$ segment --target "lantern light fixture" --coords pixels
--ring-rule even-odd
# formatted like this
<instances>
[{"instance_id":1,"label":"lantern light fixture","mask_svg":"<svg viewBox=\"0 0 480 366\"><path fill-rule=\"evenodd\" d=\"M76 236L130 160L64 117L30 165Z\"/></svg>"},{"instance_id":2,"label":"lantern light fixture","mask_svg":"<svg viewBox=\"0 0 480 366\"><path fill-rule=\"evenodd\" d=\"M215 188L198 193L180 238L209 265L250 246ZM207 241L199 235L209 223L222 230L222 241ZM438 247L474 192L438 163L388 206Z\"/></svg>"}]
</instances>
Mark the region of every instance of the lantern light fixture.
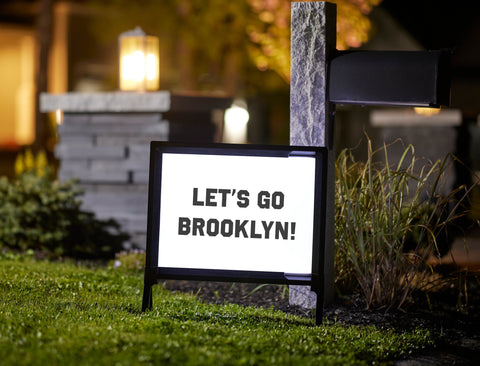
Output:
<instances>
[{"instance_id":1,"label":"lantern light fixture","mask_svg":"<svg viewBox=\"0 0 480 366\"><path fill-rule=\"evenodd\" d=\"M118 40L119 46L119 88L123 91L153 91L159 89L159 41L158 37L146 34L139 26L133 30L121 33Z\"/></svg>"}]
</instances>

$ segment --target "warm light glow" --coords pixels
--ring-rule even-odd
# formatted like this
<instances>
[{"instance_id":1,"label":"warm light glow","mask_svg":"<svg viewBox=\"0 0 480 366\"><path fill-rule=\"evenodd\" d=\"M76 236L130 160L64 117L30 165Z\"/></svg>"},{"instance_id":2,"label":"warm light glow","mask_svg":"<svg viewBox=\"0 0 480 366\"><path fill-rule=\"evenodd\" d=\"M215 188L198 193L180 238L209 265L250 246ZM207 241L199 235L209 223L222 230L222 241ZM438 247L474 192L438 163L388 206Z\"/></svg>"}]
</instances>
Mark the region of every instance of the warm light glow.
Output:
<instances>
[{"instance_id":1,"label":"warm light glow","mask_svg":"<svg viewBox=\"0 0 480 366\"><path fill-rule=\"evenodd\" d=\"M31 58L35 53L35 37L25 36L21 38L20 44L20 82L15 97L16 106L15 131L15 140L20 145L25 145L33 143L35 136L34 119L35 121L34 102L35 98L34 71L34 63Z\"/></svg>"},{"instance_id":2,"label":"warm light glow","mask_svg":"<svg viewBox=\"0 0 480 366\"><path fill-rule=\"evenodd\" d=\"M249 119L249 114L246 108L246 104L241 102L235 102L232 106L225 111L225 123L223 141L227 143L247 143L247 126Z\"/></svg>"},{"instance_id":3,"label":"warm light glow","mask_svg":"<svg viewBox=\"0 0 480 366\"><path fill-rule=\"evenodd\" d=\"M63 111L61 109L57 109L55 112L55 116L56 124L59 125L63 124Z\"/></svg>"},{"instance_id":4,"label":"warm light glow","mask_svg":"<svg viewBox=\"0 0 480 366\"><path fill-rule=\"evenodd\" d=\"M141 82L144 76L145 72L145 66L144 55L142 51L136 51L132 54L124 55L122 59L122 78L128 81L132 81Z\"/></svg>"},{"instance_id":5,"label":"warm light glow","mask_svg":"<svg viewBox=\"0 0 480 366\"><path fill-rule=\"evenodd\" d=\"M146 58L145 65L146 68L145 72L147 79L151 81L157 78L158 72L158 68L157 63L158 65L157 58L152 54L148 54Z\"/></svg>"},{"instance_id":6,"label":"warm light glow","mask_svg":"<svg viewBox=\"0 0 480 366\"><path fill-rule=\"evenodd\" d=\"M159 86L159 42L157 37L147 35L138 27L134 30L121 34L119 38L120 77L120 89L126 91L145 91L158 90Z\"/></svg>"},{"instance_id":7,"label":"warm light glow","mask_svg":"<svg viewBox=\"0 0 480 366\"><path fill-rule=\"evenodd\" d=\"M32 144L35 138L34 118L35 114L35 38L34 31L7 25L2 23L0 33L0 147L8 149L15 148L19 146Z\"/></svg>"},{"instance_id":8,"label":"warm light glow","mask_svg":"<svg viewBox=\"0 0 480 366\"><path fill-rule=\"evenodd\" d=\"M430 116L439 114L441 110L441 108L420 107L419 107L414 107L415 114L416 113L425 116Z\"/></svg>"}]
</instances>

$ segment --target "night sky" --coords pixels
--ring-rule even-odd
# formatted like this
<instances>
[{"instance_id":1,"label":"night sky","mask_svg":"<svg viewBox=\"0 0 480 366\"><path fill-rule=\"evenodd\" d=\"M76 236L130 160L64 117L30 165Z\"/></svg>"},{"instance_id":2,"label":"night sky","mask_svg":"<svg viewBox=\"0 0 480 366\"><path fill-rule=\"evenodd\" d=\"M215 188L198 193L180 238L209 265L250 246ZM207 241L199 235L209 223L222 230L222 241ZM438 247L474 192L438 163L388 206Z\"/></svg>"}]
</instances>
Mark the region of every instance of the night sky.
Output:
<instances>
[{"instance_id":1,"label":"night sky","mask_svg":"<svg viewBox=\"0 0 480 366\"><path fill-rule=\"evenodd\" d=\"M461 45L463 40L474 25L480 21L480 1L462 0L451 1L441 0L385 0L380 4L393 15L401 25L405 28L427 49L455 48Z\"/></svg>"}]
</instances>

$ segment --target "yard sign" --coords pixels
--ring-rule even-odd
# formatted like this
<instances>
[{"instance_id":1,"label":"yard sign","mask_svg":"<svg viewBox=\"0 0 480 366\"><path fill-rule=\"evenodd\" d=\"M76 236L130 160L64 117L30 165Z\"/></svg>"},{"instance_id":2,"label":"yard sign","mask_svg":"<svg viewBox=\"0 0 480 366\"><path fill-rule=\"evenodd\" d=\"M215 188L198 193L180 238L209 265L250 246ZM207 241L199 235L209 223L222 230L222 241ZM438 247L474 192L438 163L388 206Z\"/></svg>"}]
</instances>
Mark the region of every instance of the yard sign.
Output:
<instances>
[{"instance_id":1,"label":"yard sign","mask_svg":"<svg viewBox=\"0 0 480 366\"><path fill-rule=\"evenodd\" d=\"M322 277L325 198L326 149L317 147L236 145L209 144L205 145L184 145L162 142L152 142L150 156L149 205L147 241L147 260L142 311L152 306L151 287L160 278L294 284L310 285L317 293L319 299L323 298L321 291Z\"/></svg>"}]
</instances>

